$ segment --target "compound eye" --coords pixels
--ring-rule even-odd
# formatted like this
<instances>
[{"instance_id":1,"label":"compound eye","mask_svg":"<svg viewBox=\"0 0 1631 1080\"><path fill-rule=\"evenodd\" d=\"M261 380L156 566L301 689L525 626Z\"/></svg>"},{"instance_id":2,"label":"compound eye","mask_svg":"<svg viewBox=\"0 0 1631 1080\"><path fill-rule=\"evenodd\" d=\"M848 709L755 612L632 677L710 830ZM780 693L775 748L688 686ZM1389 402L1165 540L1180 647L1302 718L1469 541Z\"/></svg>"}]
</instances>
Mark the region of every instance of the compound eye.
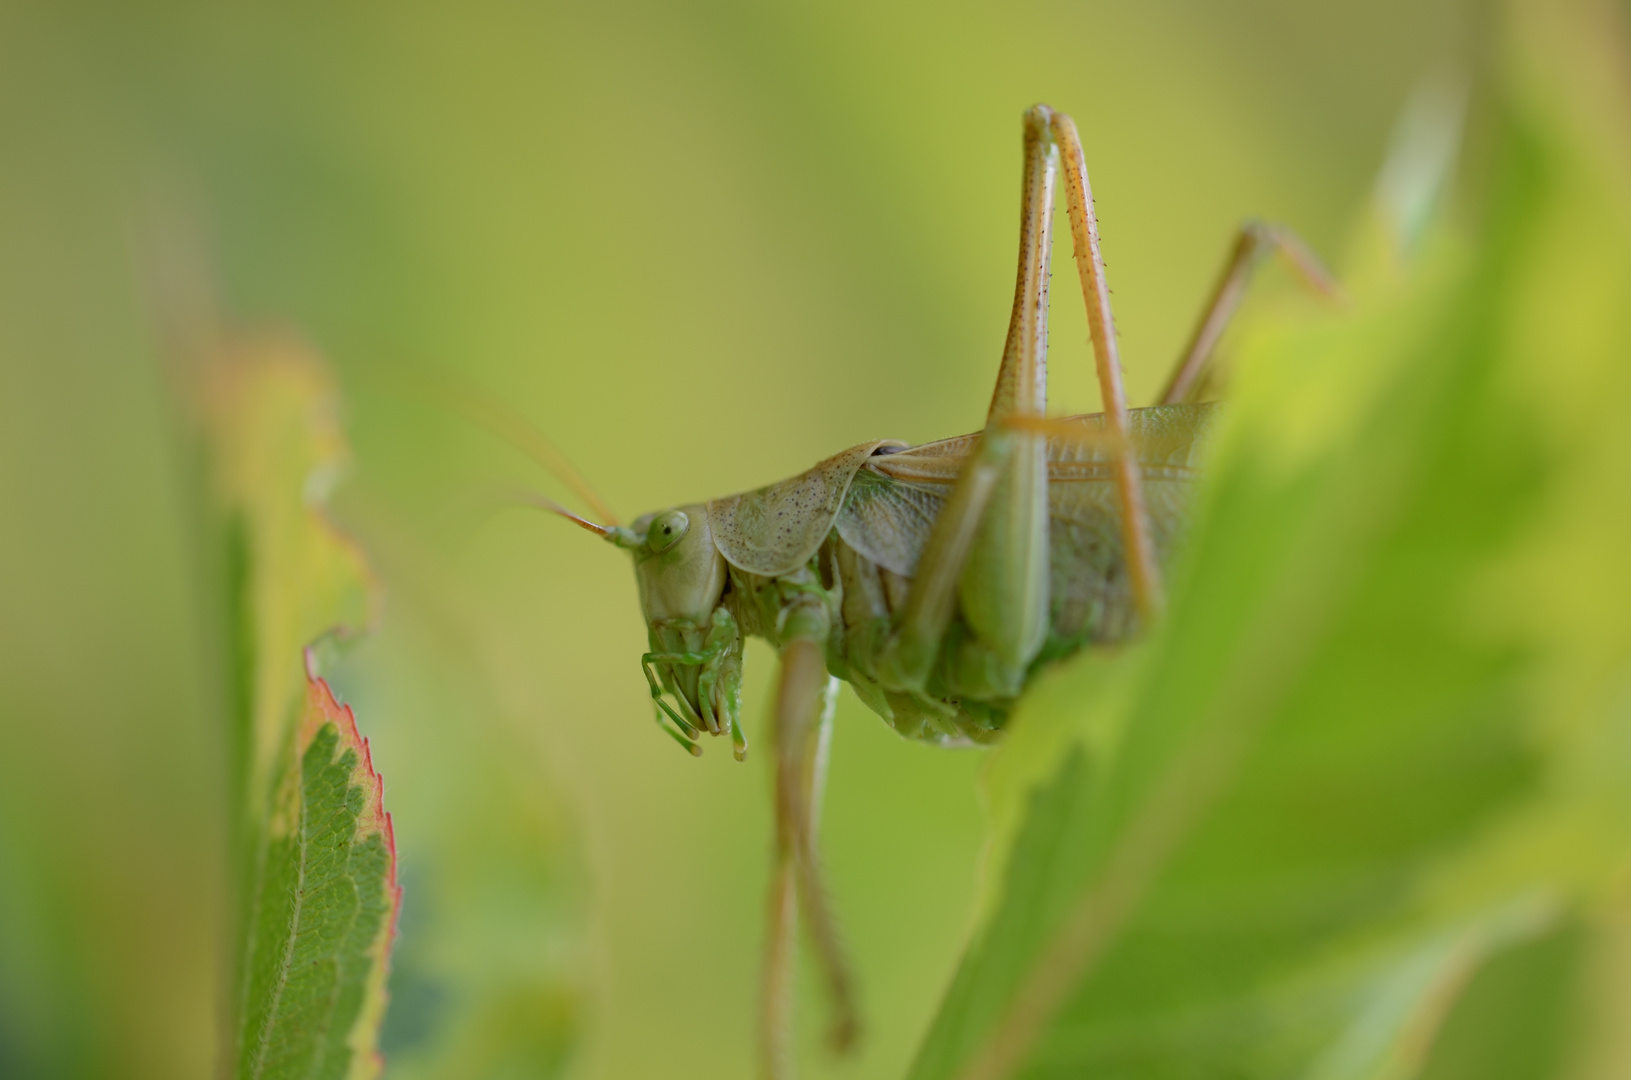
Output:
<instances>
[{"instance_id":1,"label":"compound eye","mask_svg":"<svg viewBox=\"0 0 1631 1080\"><path fill-rule=\"evenodd\" d=\"M660 553L674 546L685 534L689 525L688 516L682 511L675 510L658 515L652 522L648 530L647 543L652 552Z\"/></svg>"}]
</instances>

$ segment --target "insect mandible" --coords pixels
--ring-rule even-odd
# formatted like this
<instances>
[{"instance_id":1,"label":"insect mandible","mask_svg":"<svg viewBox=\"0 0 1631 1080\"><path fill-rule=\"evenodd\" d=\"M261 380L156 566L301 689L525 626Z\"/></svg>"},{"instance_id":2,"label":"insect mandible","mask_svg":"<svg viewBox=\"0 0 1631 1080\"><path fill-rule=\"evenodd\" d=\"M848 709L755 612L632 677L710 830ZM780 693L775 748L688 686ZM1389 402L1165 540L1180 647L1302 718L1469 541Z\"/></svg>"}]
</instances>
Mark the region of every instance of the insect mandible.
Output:
<instances>
[{"instance_id":1,"label":"insect mandible","mask_svg":"<svg viewBox=\"0 0 1631 1080\"><path fill-rule=\"evenodd\" d=\"M1252 221L1243 226L1206 309L1156 406L1131 410L1126 405L1091 192L1078 133L1070 117L1038 104L1024 114L1020 252L1011 319L985 427L979 432L918 446L880 439L847 449L796 477L745 493L648 514L623 527L567 466L555 461L557 474L589 503L601 521L588 520L544 499L538 501L631 554L650 647L640 660L661 728L693 755L703 735L729 736L739 761L747 751L739 716L743 639L762 636L780 653L780 671L773 700L776 842L759 1018L762 1072L773 1080L791 1076L792 976L797 915L802 908L832 1007L830 1042L842 1052L860 1033L852 978L827 901L814 837L837 686L841 680L902 736L947 745L987 743L999 737L1012 707L1037 669L1089 646L1125 641L1160 613L1163 569L1183 534L1190 494L1216 407L1202 402L1212 352L1263 256L1277 251L1316 290L1334 295L1335 285L1303 243L1282 227ZM1061 173L1104 412L1058 419L1045 418L1049 265L1056 182Z\"/></svg>"}]
</instances>

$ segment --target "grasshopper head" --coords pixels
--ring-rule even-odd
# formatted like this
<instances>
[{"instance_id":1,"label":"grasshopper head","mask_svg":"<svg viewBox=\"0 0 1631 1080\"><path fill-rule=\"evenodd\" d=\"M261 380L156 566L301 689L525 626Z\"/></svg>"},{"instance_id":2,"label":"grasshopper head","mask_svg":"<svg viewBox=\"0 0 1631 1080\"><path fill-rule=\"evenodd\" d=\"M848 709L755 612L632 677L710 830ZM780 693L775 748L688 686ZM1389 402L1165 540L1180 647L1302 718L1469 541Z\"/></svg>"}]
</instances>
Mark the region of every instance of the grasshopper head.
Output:
<instances>
[{"instance_id":1,"label":"grasshopper head","mask_svg":"<svg viewBox=\"0 0 1631 1080\"><path fill-rule=\"evenodd\" d=\"M615 529L606 537L633 555L642 609L653 654L686 654L700 659L683 661L654 659L651 665L662 686L676 697L686 726L715 735L728 733L739 676L740 641L727 615L716 615L727 584L726 562L714 543L705 506L693 505L642 516L629 527Z\"/></svg>"},{"instance_id":2,"label":"grasshopper head","mask_svg":"<svg viewBox=\"0 0 1631 1080\"><path fill-rule=\"evenodd\" d=\"M653 655L646 658L646 668L659 709L678 725L671 733L694 755L701 753L693 738L702 730L717 735L730 731L738 761L747 749L736 720L741 678L741 637L732 615L721 603L727 584L726 560L714 543L706 506L697 504L646 515L626 527L619 525L609 507L545 438L501 403L465 394L457 396L477 417L530 452L594 511L604 524L581 517L541 494L525 493L524 501L560 516L632 553L643 612ZM680 705L678 713L659 695L658 682Z\"/></svg>"},{"instance_id":3,"label":"grasshopper head","mask_svg":"<svg viewBox=\"0 0 1631 1080\"><path fill-rule=\"evenodd\" d=\"M726 580L725 561L713 543L705 506L694 505L641 516L628 528L618 529L610 539L633 554L643 614L651 627L679 620L691 621L705 629L724 591Z\"/></svg>"}]
</instances>

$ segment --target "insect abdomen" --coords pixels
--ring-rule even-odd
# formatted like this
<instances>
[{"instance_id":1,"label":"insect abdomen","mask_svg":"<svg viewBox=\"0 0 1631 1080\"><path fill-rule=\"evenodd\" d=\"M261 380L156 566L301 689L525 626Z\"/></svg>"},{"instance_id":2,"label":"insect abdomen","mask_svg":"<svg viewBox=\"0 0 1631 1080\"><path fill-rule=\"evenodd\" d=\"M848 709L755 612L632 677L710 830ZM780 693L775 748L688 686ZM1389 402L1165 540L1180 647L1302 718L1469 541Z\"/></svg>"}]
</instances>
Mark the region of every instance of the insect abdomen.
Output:
<instances>
[{"instance_id":1,"label":"insect abdomen","mask_svg":"<svg viewBox=\"0 0 1631 1080\"><path fill-rule=\"evenodd\" d=\"M829 659L835 673L850 682L859 697L902 735L942 745L989 742L1000 730L1010 702L971 702L942 693L944 681L936 670L923 697L886 689L878 683L872 661L905 606L911 580L877 563L844 541L835 528L818 557L829 570L840 593L839 616L829 647ZM965 634L960 616L940 647L943 664L949 643Z\"/></svg>"}]
</instances>

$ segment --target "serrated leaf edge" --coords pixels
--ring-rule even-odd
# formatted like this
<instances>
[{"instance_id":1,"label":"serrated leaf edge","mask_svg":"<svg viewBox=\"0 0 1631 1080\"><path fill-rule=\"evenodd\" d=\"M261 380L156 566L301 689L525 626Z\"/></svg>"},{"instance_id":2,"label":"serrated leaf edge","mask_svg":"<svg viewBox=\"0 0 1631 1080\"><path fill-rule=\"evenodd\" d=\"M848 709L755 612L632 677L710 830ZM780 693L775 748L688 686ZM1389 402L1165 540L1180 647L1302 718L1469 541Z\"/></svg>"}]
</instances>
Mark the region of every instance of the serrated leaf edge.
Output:
<instances>
[{"instance_id":1,"label":"serrated leaf edge","mask_svg":"<svg viewBox=\"0 0 1631 1080\"><path fill-rule=\"evenodd\" d=\"M349 1077L359 1079L381 1075L385 1062L377 1046L377 1037L387 1001L386 987L390 955L396 939L402 894L397 871L398 864L392 817L383 804L383 779L373 766L369 740L361 735L351 706L338 700L328 682L320 676L315 649L309 645L303 651L308 707L303 713L296 739L296 761L300 760L321 728L331 721L339 728L341 749L350 745L359 755L350 780L368 792L363 814L359 815L352 842L380 831L388 854L385 894L390 905L390 915L371 952L375 956L362 1010L346 1037L353 1054Z\"/></svg>"}]
</instances>

